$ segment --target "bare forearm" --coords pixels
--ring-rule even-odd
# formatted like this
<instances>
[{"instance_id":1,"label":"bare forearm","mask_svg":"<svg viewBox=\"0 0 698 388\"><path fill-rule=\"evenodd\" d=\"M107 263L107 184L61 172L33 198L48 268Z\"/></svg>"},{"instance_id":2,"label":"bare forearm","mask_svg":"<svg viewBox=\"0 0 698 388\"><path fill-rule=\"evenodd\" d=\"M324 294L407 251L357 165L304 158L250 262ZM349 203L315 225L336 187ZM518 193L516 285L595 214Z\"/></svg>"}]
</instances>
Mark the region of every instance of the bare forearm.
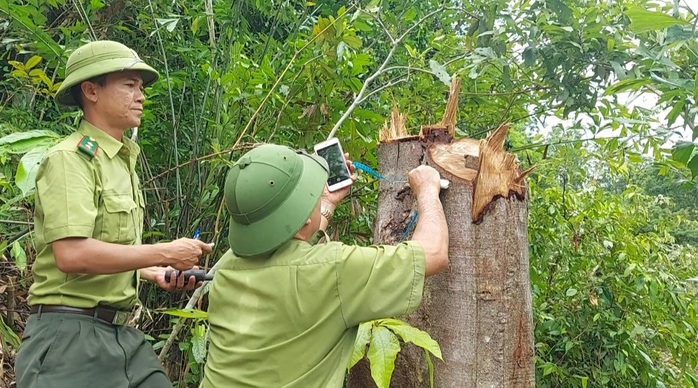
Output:
<instances>
[{"instance_id":1,"label":"bare forearm","mask_svg":"<svg viewBox=\"0 0 698 388\"><path fill-rule=\"evenodd\" d=\"M430 276L440 272L448 266L448 248L449 244L448 229L442 205L437 194L433 194L424 194L418 198L418 212L419 214L412 239L420 243L424 250L426 258L426 276Z\"/></svg>"},{"instance_id":2,"label":"bare forearm","mask_svg":"<svg viewBox=\"0 0 698 388\"><path fill-rule=\"evenodd\" d=\"M52 246L58 267L62 271L68 273L109 274L124 272L153 266L168 265L168 261L164 251L164 246L154 245L125 245L109 243L90 238L71 238L55 241Z\"/></svg>"}]
</instances>

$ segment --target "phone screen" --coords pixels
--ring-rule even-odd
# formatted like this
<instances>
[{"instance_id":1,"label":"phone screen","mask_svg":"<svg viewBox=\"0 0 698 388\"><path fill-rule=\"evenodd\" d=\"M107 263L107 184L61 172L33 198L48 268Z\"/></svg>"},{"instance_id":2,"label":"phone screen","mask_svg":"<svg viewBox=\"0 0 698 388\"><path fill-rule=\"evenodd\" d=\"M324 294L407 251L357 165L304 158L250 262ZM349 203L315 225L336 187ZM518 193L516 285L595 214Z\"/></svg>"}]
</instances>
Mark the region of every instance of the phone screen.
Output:
<instances>
[{"instance_id":1,"label":"phone screen","mask_svg":"<svg viewBox=\"0 0 698 388\"><path fill-rule=\"evenodd\" d=\"M334 144L325 148L317 149L316 151L318 155L322 157L327 161L329 168L329 176L327 182L329 186L331 186L345 180L352 179L347 168L345 160L338 144Z\"/></svg>"}]
</instances>

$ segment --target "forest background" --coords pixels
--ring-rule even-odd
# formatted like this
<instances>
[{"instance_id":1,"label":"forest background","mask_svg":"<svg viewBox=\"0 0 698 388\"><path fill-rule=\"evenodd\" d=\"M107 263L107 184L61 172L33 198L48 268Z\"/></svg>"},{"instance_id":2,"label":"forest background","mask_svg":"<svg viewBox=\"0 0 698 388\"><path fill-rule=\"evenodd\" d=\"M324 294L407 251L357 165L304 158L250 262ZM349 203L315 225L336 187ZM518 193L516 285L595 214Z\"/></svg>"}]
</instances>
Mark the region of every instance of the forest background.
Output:
<instances>
[{"instance_id":1,"label":"forest background","mask_svg":"<svg viewBox=\"0 0 698 388\"><path fill-rule=\"evenodd\" d=\"M0 0L0 72L0 333L2 385L13 385L12 365L28 313L26 301L35 251L32 232L33 184L37 164L46 149L73 130L81 114L59 108L51 98L62 80L68 54L88 40L113 39L132 47L163 76L148 90L142 126L133 133L143 149L139 171L147 199L145 241L156 242L192 235L197 228L205 241L216 241L216 251L201 264L210 268L227 248L227 216L222 203L222 187L228 167L242 153L257 143L272 142L308 149L334 131L353 158L375 168L378 133L394 106L407 115L409 129L440 121L450 84L456 76L461 80L457 135L479 139L505 121L513 124L507 147L525 168L536 166L528 181L530 192L529 236L536 356L536 384L542 387L698 387L698 250L698 160L696 123L698 84L698 7L695 2L630 0L561 0L281 1L89 0ZM177 321L183 327L165 357L169 375L178 386L197 386L206 354L206 298L198 302L196 311L183 310L189 295L163 293L144 284L137 323L160 352ZM370 244L378 182L363 175L344 204L339 207L330 231L333 238L351 243Z\"/></svg>"}]
</instances>

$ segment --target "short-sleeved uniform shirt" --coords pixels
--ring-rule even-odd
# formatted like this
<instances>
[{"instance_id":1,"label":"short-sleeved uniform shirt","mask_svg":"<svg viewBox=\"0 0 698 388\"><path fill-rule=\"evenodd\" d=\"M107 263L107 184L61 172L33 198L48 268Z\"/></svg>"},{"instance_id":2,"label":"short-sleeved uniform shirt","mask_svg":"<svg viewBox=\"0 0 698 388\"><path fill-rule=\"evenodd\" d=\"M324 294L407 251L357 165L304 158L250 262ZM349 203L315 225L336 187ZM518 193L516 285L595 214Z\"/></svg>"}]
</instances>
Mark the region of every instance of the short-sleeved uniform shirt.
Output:
<instances>
[{"instance_id":1,"label":"short-sleeved uniform shirt","mask_svg":"<svg viewBox=\"0 0 698 388\"><path fill-rule=\"evenodd\" d=\"M68 237L88 237L106 242L128 245L141 244L144 202L135 168L140 149L137 144L124 136L122 143L84 120L77 131L49 150L41 162L36 176L35 228L36 244L38 255L33 266L34 284L29 288L29 305L47 304L89 308L99 305L107 305L122 309L130 309L137 301L138 272L134 271L106 275L61 273L56 264L51 242ZM93 157L79 150L78 145L86 135L99 145L97 151Z\"/></svg>"},{"instance_id":2,"label":"short-sleeved uniform shirt","mask_svg":"<svg viewBox=\"0 0 698 388\"><path fill-rule=\"evenodd\" d=\"M425 275L425 258L422 246L415 242L407 242L394 246L357 247L335 242L314 245L298 240L290 240L269 256L241 258L228 251L225 255L212 283L209 300L210 343L202 387L310 387L341 388L360 322L405 314L414 311L421 301Z\"/></svg>"}]
</instances>

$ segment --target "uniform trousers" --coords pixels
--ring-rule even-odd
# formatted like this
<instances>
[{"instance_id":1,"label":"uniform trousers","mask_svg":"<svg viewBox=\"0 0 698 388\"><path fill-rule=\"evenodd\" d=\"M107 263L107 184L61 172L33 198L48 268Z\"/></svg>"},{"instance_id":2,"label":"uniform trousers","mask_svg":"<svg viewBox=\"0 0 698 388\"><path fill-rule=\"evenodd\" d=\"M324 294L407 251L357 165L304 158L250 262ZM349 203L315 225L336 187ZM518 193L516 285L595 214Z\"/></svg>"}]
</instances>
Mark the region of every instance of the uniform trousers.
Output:
<instances>
[{"instance_id":1,"label":"uniform trousers","mask_svg":"<svg viewBox=\"0 0 698 388\"><path fill-rule=\"evenodd\" d=\"M114 325L92 317L70 313L42 312L32 315L28 318L22 341L16 358L15 369L17 388L63 388L86 387L115 388L173 388L150 343L145 340L144 335L140 330L127 326Z\"/></svg>"}]
</instances>

